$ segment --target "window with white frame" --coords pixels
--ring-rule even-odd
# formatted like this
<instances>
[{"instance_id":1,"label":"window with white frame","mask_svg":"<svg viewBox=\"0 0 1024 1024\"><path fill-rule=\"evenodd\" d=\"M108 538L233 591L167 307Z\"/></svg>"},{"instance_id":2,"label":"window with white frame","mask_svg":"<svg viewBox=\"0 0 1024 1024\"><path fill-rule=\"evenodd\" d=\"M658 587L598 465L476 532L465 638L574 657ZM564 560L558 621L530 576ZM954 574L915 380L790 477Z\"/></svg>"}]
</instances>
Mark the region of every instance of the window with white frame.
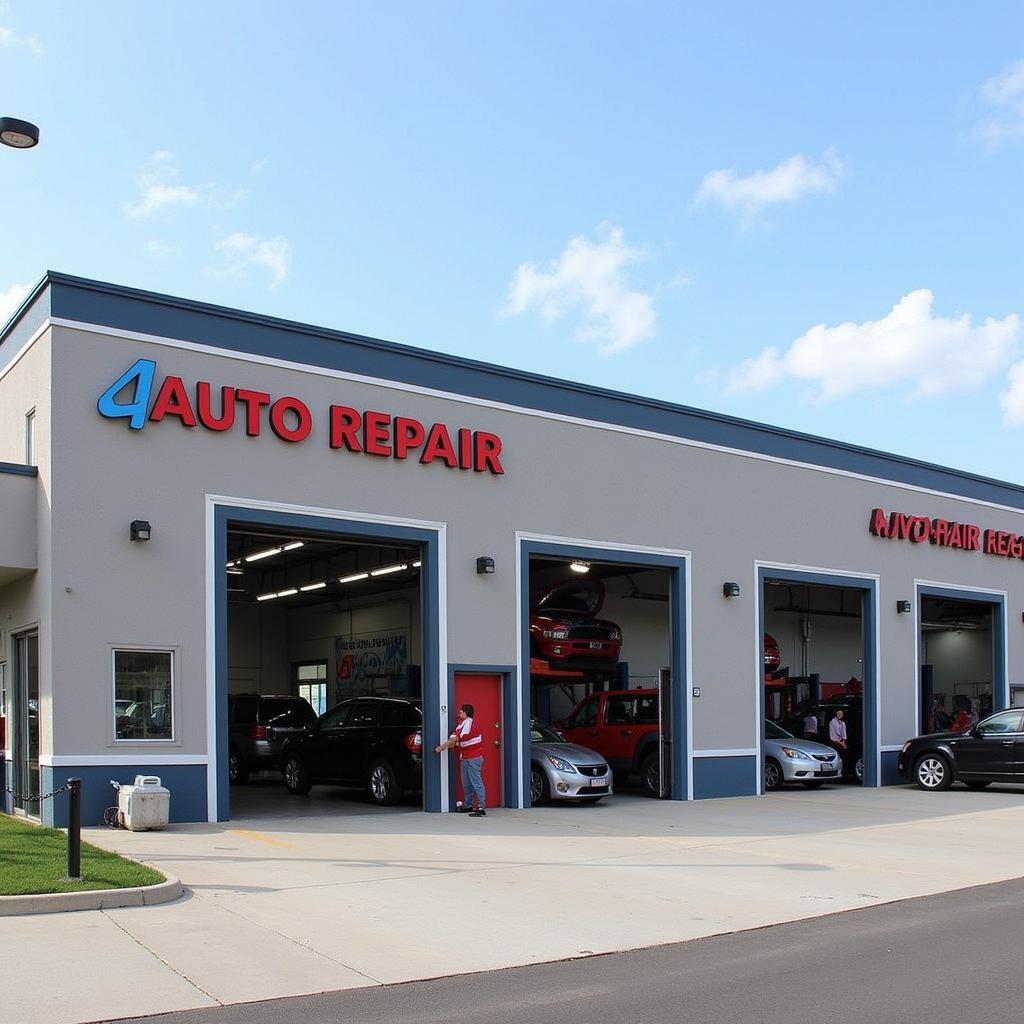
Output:
<instances>
[{"instance_id":1,"label":"window with white frame","mask_svg":"<svg viewBox=\"0 0 1024 1024\"><path fill-rule=\"evenodd\" d=\"M298 664L294 666L296 691L299 696L307 700L319 716L327 710L327 661L314 663Z\"/></svg>"},{"instance_id":2,"label":"window with white frame","mask_svg":"<svg viewBox=\"0 0 1024 1024\"><path fill-rule=\"evenodd\" d=\"M31 409L26 415L25 420L25 464L29 466L36 466L36 442L35 435L36 413L35 409Z\"/></svg>"},{"instance_id":3,"label":"window with white frame","mask_svg":"<svg viewBox=\"0 0 1024 1024\"><path fill-rule=\"evenodd\" d=\"M113 709L116 740L173 740L173 655L171 651L125 650L113 650Z\"/></svg>"},{"instance_id":4,"label":"window with white frame","mask_svg":"<svg viewBox=\"0 0 1024 1024\"><path fill-rule=\"evenodd\" d=\"M8 717L7 678L6 674L7 668L6 662L0 662L0 717Z\"/></svg>"}]
</instances>

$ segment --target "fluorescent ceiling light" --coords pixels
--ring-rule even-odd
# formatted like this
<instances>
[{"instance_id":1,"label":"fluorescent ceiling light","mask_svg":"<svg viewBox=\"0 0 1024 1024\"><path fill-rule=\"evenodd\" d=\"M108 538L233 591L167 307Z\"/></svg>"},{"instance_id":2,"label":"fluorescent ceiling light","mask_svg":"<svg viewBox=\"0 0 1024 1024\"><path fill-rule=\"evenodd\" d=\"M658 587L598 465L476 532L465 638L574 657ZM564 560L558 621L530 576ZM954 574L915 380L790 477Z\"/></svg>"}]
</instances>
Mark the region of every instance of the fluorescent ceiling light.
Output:
<instances>
[{"instance_id":1,"label":"fluorescent ceiling light","mask_svg":"<svg viewBox=\"0 0 1024 1024\"><path fill-rule=\"evenodd\" d=\"M236 561L230 561L226 563L226 568L230 568L234 567L238 564L238 560L234 560Z\"/></svg>"},{"instance_id":2,"label":"fluorescent ceiling light","mask_svg":"<svg viewBox=\"0 0 1024 1024\"><path fill-rule=\"evenodd\" d=\"M369 572L362 572L360 573L356 573L345 577L339 578L338 582L343 584L357 581L369 578Z\"/></svg>"},{"instance_id":3,"label":"fluorescent ceiling light","mask_svg":"<svg viewBox=\"0 0 1024 1024\"><path fill-rule=\"evenodd\" d=\"M283 597L290 596L294 595L298 593L298 588L290 588L281 591L277 593L277 597Z\"/></svg>"},{"instance_id":4,"label":"fluorescent ceiling light","mask_svg":"<svg viewBox=\"0 0 1024 1024\"><path fill-rule=\"evenodd\" d=\"M232 568L227 568L227 574L239 576L244 574L242 569Z\"/></svg>"},{"instance_id":5,"label":"fluorescent ceiling light","mask_svg":"<svg viewBox=\"0 0 1024 1024\"><path fill-rule=\"evenodd\" d=\"M279 594L275 593L269 593L260 595L257 597L257 601L266 601L277 598Z\"/></svg>"},{"instance_id":6,"label":"fluorescent ceiling light","mask_svg":"<svg viewBox=\"0 0 1024 1024\"><path fill-rule=\"evenodd\" d=\"M371 571L370 576L377 577L402 571L409 568L408 564L402 563L404 564L395 565L381 568Z\"/></svg>"},{"instance_id":7,"label":"fluorescent ceiling light","mask_svg":"<svg viewBox=\"0 0 1024 1024\"><path fill-rule=\"evenodd\" d=\"M290 551L304 546L304 542L297 542L292 542L283 546L281 550L284 551Z\"/></svg>"},{"instance_id":8,"label":"fluorescent ceiling light","mask_svg":"<svg viewBox=\"0 0 1024 1024\"><path fill-rule=\"evenodd\" d=\"M267 549L245 557L245 562L252 562L279 554L281 553L282 549L281 547L274 547L276 548Z\"/></svg>"},{"instance_id":9,"label":"fluorescent ceiling light","mask_svg":"<svg viewBox=\"0 0 1024 1024\"><path fill-rule=\"evenodd\" d=\"M325 588L328 584L325 582L320 582L304 586L299 588L301 592L309 592Z\"/></svg>"},{"instance_id":10,"label":"fluorescent ceiling light","mask_svg":"<svg viewBox=\"0 0 1024 1024\"><path fill-rule=\"evenodd\" d=\"M578 561L574 561L570 563L569 568L574 572L582 574L588 573L590 571L590 567L589 563Z\"/></svg>"},{"instance_id":11,"label":"fluorescent ceiling light","mask_svg":"<svg viewBox=\"0 0 1024 1024\"><path fill-rule=\"evenodd\" d=\"M412 564L413 568L417 568L421 567L422 563L421 561L414 561Z\"/></svg>"}]
</instances>

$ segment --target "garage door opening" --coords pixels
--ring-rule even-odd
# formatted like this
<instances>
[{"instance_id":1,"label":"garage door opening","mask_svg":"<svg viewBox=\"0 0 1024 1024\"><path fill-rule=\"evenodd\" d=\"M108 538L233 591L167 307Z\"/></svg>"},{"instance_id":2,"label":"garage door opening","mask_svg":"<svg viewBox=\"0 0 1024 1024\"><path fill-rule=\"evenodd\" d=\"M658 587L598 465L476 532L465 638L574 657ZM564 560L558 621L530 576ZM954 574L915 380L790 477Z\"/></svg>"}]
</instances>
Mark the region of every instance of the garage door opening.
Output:
<instances>
[{"instance_id":1,"label":"garage door opening","mask_svg":"<svg viewBox=\"0 0 1024 1024\"><path fill-rule=\"evenodd\" d=\"M227 731L219 740L227 751L232 816L250 817L280 813L345 813L373 806L423 809L423 641L422 545L228 520L226 537Z\"/></svg>"},{"instance_id":2,"label":"garage door opening","mask_svg":"<svg viewBox=\"0 0 1024 1024\"><path fill-rule=\"evenodd\" d=\"M993 711L997 672L997 645L999 606L990 602L950 596L920 595L919 600L920 650L920 732L925 733L965 729Z\"/></svg>"},{"instance_id":3,"label":"garage door opening","mask_svg":"<svg viewBox=\"0 0 1024 1024\"><path fill-rule=\"evenodd\" d=\"M867 591L860 588L770 577L764 579L762 597L764 632L763 702L765 717L763 747L764 790L770 792L798 786L817 789L865 782L865 765L871 757L873 744L868 741L865 682L869 637L865 607Z\"/></svg>"},{"instance_id":4,"label":"garage door opening","mask_svg":"<svg viewBox=\"0 0 1024 1024\"><path fill-rule=\"evenodd\" d=\"M671 605L673 569L548 554L529 557L529 614L528 621L530 726L529 802L534 805L563 802L596 803L613 791L615 795L671 796L672 646Z\"/></svg>"}]
</instances>

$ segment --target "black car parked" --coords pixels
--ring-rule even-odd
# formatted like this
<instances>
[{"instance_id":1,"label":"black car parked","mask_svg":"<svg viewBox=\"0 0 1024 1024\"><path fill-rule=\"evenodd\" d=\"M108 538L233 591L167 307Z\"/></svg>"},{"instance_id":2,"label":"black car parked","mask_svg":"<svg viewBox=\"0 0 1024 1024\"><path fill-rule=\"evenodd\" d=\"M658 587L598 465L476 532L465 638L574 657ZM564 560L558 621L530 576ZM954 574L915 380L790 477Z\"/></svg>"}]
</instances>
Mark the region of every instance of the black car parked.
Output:
<instances>
[{"instance_id":1,"label":"black car parked","mask_svg":"<svg viewBox=\"0 0 1024 1024\"><path fill-rule=\"evenodd\" d=\"M1024 709L1009 709L992 714L964 732L942 732L914 738L904 744L899 757L899 771L920 788L929 791L944 791L955 781L961 781L971 788L981 789L993 782L1024 783Z\"/></svg>"},{"instance_id":2,"label":"black car parked","mask_svg":"<svg viewBox=\"0 0 1024 1024\"><path fill-rule=\"evenodd\" d=\"M229 780L232 785L246 784L252 771L278 770L286 741L292 738L304 735L317 719L316 713L307 700L296 696L247 693L228 695L229 748Z\"/></svg>"},{"instance_id":3,"label":"black car parked","mask_svg":"<svg viewBox=\"0 0 1024 1024\"><path fill-rule=\"evenodd\" d=\"M864 771L863 760L863 697L857 694L841 694L836 696L797 705L792 714L778 723L795 737L811 739L829 745L829 724L834 716L836 710L843 710L847 729L847 749L842 755L843 775L863 784ZM816 717L818 728L816 737L805 733L807 719L812 714Z\"/></svg>"},{"instance_id":4,"label":"black car parked","mask_svg":"<svg viewBox=\"0 0 1024 1024\"><path fill-rule=\"evenodd\" d=\"M293 794L304 795L317 783L364 786L373 802L382 805L398 804L405 792L422 789L422 713L416 704L403 699L367 696L345 700L328 710L304 738L291 741L285 748L281 762L286 788Z\"/></svg>"}]
</instances>

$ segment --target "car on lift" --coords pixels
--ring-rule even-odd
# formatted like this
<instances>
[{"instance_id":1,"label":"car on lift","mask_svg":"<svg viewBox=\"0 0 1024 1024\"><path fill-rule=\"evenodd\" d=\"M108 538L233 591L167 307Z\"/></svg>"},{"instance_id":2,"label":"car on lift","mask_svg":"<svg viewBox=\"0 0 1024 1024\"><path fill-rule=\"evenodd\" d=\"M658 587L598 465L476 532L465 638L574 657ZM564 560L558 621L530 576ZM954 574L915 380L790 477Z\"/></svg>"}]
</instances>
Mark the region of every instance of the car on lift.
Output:
<instances>
[{"instance_id":1,"label":"car on lift","mask_svg":"<svg viewBox=\"0 0 1024 1024\"><path fill-rule=\"evenodd\" d=\"M405 699L369 696L346 699L324 713L303 736L287 742L280 761L286 787L293 795L306 795L316 783L364 787L374 804L385 806L397 805L407 792L422 790L422 713L418 704Z\"/></svg>"},{"instance_id":2,"label":"car on lift","mask_svg":"<svg viewBox=\"0 0 1024 1024\"><path fill-rule=\"evenodd\" d=\"M916 737L904 743L898 759L899 771L921 789L932 792L946 790L956 780L973 789L982 789L994 782L1011 783L1024 783L1024 709L1015 708L996 712L961 732L948 731Z\"/></svg>"},{"instance_id":3,"label":"car on lift","mask_svg":"<svg viewBox=\"0 0 1024 1024\"><path fill-rule=\"evenodd\" d=\"M532 718L530 735L531 743L531 776L530 787L531 805L536 806L555 800L562 800L593 804L612 793L612 773L608 762L596 751L569 742L549 724Z\"/></svg>"},{"instance_id":4,"label":"car on lift","mask_svg":"<svg viewBox=\"0 0 1024 1024\"><path fill-rule=\"evenodd\" d=\"M317 719L316 713L307 700L294 695L280 694L237 693L228 696L228 772L230 785L244 785L253 771L278 770L286 741L304 735Z\"/></svg>"},{"instance_id":5,"label":"car on lift","mask_svg":"<svg viewBox=\"0 0 1024 1024\"><path fill-rule=\"evenodd\" d=\"M596 751L603 756L613 770L615 784L620 786L632 776L639 775L643 791L654 798L660 795L659 739L660 734L658 690L653 688L639 689L600 691L592 694L578 703L560 730L567 741Z\"/></svg>"},{"instance_id":6,"label":"car on lift","mask_svg":"<svg viewBox=\"0 0 1024 1024\"><path fill-rule=\"evenodd\" d=\"M529 619L531 656L547 661L552 669L588 672L613 672L618 664L622 643L622 631L615 622L596 618L604 603L606 593L604 583L599 578L580 578L562 582L548 589L536 602Z\"/></svg>"},{"instance_id":7,"label":"car on lift","mask_svg":"<svg viewBox=\"0 0 1024 1024\"><path fill-rule=\"evenodd\" d=\"M798 739L770 719L766 719L764 726L764 791L774 791L782 788L785 783L799 782L808 788L818 788L827 781L837 779L841 771L841 761L838 752L831 747L805 739Z\"/></svg>"},{"instance_id":8,"label":"car on lift","mask_svg":"<svg viewBox=\"0 0 1024 1024\"><path fill-rule=\"evenodd\" d=\"M844 777L862 784L864 779L863 738L863 697L859 694L840 694L827 698L798 704L791 714L780 719L778 724L797 739L804 739L808 720L812 715L817 721L817 735L813 738L820 742L828 741L829 725L837 710L842 710L847 727L847 750L841 755Z\"/></svg>"}]
</instances>

